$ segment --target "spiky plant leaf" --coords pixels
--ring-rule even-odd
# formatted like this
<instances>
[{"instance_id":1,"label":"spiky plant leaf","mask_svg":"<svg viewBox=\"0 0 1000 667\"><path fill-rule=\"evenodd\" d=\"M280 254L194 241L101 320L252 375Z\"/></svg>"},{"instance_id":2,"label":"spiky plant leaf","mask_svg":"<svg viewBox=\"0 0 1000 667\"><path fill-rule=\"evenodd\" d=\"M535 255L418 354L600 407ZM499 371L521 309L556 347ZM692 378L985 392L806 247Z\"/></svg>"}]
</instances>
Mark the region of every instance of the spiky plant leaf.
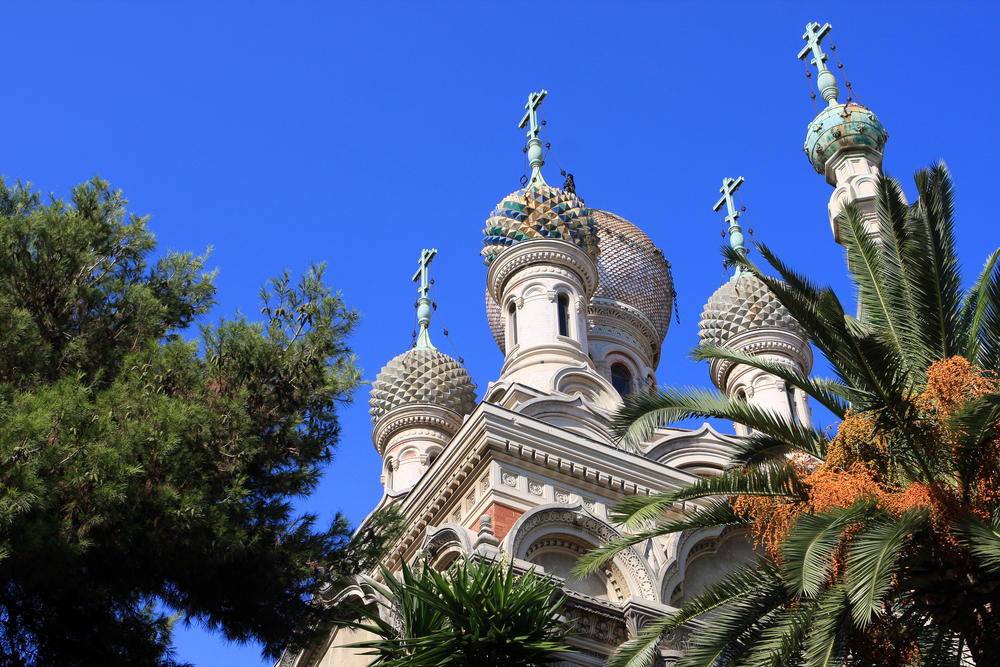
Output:
<instances>
[{"instance_id":1,"label":"spiky plant leaf","mask_svg":"<svg viewBox=\"0 0 1000 667\"><path fill-rule=\"evenodd\" d=\"M749 354L714 345L703 345L692 350L691 356L694 360L719 359L758 368L803 390L812 398L832 412L836 416L842 419L851 401L858 398L857 393L838 381L824 378L812 378L801 373L787 364L772 362L758 355Z\"/></svg>"},{"instance_id":2,"label":"spiky plant leaf","mask_svg":"<svg viewBox=\"0 0 1000 667\"><path fill-rule=\"evenodd\" d=\"M892 583L892 577L898 568L901 552L913 534L927 524L928 512L922 508L907 511L898 518L884 516L868 521L863 530L850 541L845 574L852 615L857 626L863 628L871 621L873 615L881 612L884 597Z\"/></svg>"},{"instance_id":3,"label":"spiky plant leaf","mask_svg":"<svg viewBox=\"0 0 1000 667\"><path fill-rule=\"evenodd\" d=\"M996 361L1000 347L1000 261L1000 247L988 257L980 274L971 290L967 293L963 307L962 328L965 335L965 355L969 362L985 369L996 370Z\"/></svg>"},{"instance_id":4,"label":"spiky plant leaf","mask_svg":"<svg viewBox=\"0 0 1000 667\"><path fill-rule=\"evenodd\" d=\"M725 499L712 501L684 517L663 523L632 534L620 536L599 546L581 557L570 573L576 577L583 577L598 571L601 566L629 547L643 543L649 539L677 532L702 528L742 524L747 522L748 518L735 512L730 501ZM614 514L620 505L613 508L611 516L612 520L620 519L626 522L635 514ZM648 522L642 521L638 526Z\"/></svg>"},{"instance_id":5,"label":"spiky plant leaf","mask_svg":"<svg viewBox=\"0 0 1000 667\"><path fill-rule=\"evenodd\" d=\"M817 599L817 606L814 618L815 622L805 641L805 667L837 667L844 664L845 656L846 633L849 629L850 613L850 604L847 593L842 585L836 585L825 590Z\"/></svg>"},{"instance_id":6,"label":"spiky plant leaf","mask_svg":"<svg viewBox=\"0 0 1000 667\"><path fill-rule=\"evenodd\" d=\"M810 598L817 596L830 581L836 553L841 544L843 532L852 525L869 517L875 512L874 504L867 500L863 500L848 508L836 508L817 514L805 514L798 518L793 524L781 547L782 561L782 571L786 584L795 595L803 595Z\"/></svg>"},{"instance_id":7,"label":"spiky plant leaf","mask_svg":"<svg viewBox=\"0 0 1000 667\"><path fill-rule=\"evenodd\" d=\"M662 389L654 393L634 393L627 396L611 424L612 433L626 449L637 450L640 444L658 427L677 420L694 417L711 417L730 420L777 438L784 439L797 448L811 454L821 454L825 437L822 432L785 419L782 415L759 408L743 401L733 401L717 392L698 389Z\"/></svg>"}]
</instances>

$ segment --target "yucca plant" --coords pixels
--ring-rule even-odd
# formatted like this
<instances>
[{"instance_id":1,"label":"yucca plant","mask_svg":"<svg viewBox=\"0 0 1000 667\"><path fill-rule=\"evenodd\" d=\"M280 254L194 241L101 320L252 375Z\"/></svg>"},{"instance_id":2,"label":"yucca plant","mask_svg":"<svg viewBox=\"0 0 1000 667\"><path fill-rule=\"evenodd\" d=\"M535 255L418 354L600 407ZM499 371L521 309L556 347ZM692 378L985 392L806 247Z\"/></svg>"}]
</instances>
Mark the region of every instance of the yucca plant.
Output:
<instances>
[{"instance_id":1,"label":"yucca plant","mask_svg":"<svg viewBox=\"0 0 1000 667\"><path fill-rule=\"evenodd\" d=\"M712 610L711 622L696 635L678 667L738 665L996 665L1000 659L1000 383L1000 250L993 252L972 288L964 291L955 249L952 182L942 164L916 173L917 202L907 206L898 182L887 177L879 180L875 230L868 232L861 211L847 206L840 219L851 277L857 289L860 316L850 316L831 288L820 288L758 244L758 250L781 277L766 276L755 264L730 251L727 257L762 279L799 323L833 370L833 379L810 379L787 367L720 347L695 349L696 359L723 359L760 368L802 389L842 420L832 440L822 432L710 391L667 389L628 397L612 425L623 446L636 447L656 426L687 417L716 417L750 427L731 469L671 493L627 499L615 508L614 518L634 533L590 552L577 567L578 575L592 572L622 549L657 535L712 526L743 524L760 549L759 559L686 602L679 610L648 625L641 634L620 647L608 666L649 665L663 636L686 622ZM677 502L695 500L699 509L677 521L662 518Z\"/></svg>"},{"instance_id":2,"label":"yucca plant","mask_svg":"<svg viewBox=\"0 0 1000 667\"><path fill-rule=\"evenodd\" d=\"M391 606L394 619L386 621L375 608L356 609L362 620L346 624L372 633L379 638L356 643L353 647L369 649L368 655L376 656L371 664L386 667L423 667L513 665L529 667L551 663L570 650L564 642L570 627L558 617L564 601L557 581L528 572L518 573L511 564L498 561L460 559L442 574L424 563L415 571L404 565L398 578L382 567L383 585L375 585Z\"/></svg>"}]
</instances>

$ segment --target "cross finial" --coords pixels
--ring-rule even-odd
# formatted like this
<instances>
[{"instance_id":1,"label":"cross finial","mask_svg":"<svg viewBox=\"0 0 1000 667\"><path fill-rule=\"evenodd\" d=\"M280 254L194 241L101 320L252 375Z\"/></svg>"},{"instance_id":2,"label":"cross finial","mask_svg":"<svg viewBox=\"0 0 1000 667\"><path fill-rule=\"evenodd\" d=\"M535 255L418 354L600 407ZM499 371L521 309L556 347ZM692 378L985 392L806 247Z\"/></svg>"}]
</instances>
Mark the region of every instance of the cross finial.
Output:
<instances>
[{"instance_id":1,"label":"cross finial","mask_svg":"<svg viewBox=\"0 0 1000 667\"><path fill-rule=\"evenodd\" d=\"M742 175L736 179L725 177L719 190L722 196L713 207L713 211L718 211L725 205L727 210L726 220L729 224L730 245L741 255L745 255L744 239L741 227L738 222L741 213L736 209L733 199L735 193L744 182ZM737 267L734 277L738 277L742 272L741 268Z\"/></svg>"},{"instance_id":2,"label":"cross finial","mask_svg":"<svg viewBox=\"0 0 1000 667\"><path fill-rule=\"evenodd\" d=\"M415 347L419 349L435 349L429 338L429 326L432 312L429 294L430 287L429 268L431 262L437 253L437 249L423 249L418 264L418 269L412 278L412 282L419 282L417 308L417 317L420 330Z\"/></svg>"},{"instance_id":3,"label":"cross finial","mask_svg":"<svg viewBox=\"0 0 1000 667\"><path fill-rule=\"evenodd\" d=\"M526 112L517 126L522 129L527 128L528 146L528 158L532 172L530 184L546 184L541 174L541 168L544 164L541 139L539 138L540 126L538 119L538 111L542 102L548 94L544 89L539 92L531 92L525 105Z\"/></svg>"},{"instance_id":4,"label":"cross finial","mask_svg":"<svg viewBox=\"0 0 1000 667\"><path fill-rule=\"evenodd\" d=\"M837 87L835 78L826 65L828 57L821 48L821 41L830 31L832 27L828 22L821 26L818 22L811 22L806 25L806 30L802 38L807 42L798 54L798 59L805 60L811 52L813 57L811 62L818 68L817 85L823 98L830 105L836 104L839 91Z\"/></svg>"}]
</instances>

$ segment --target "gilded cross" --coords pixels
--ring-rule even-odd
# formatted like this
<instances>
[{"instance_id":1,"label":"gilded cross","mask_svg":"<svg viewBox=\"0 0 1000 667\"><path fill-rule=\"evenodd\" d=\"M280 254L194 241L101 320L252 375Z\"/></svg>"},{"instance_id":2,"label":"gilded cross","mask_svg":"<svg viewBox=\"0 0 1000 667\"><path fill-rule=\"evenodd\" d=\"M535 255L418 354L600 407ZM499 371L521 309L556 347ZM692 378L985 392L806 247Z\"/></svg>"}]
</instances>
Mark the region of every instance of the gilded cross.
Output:
<instances>
[{"instance_id":1,"label":"gilded cross","mask_svg":"<svg viewBox=\"0 0 1000 667\"><path fill-rule=\"evenodd\" d=\"M712 211L718 211L725 205L727 210L726 220L729 224L730 245L738 252L745 255L744 239L742 234L742 230L738 222L741 213L736 209L733 199L735 193L744 182L743 176L736 179L730 178L724 178L720 192L722 196L714 206ZM736 276L741 275L741 270L737 267Z\"/></svg>"},{"instance_id":2,"label":"gilded cross","mask_svg":"<svg viewBox=\"0 0 1000 667\"><path fill-rule=\"evenodd\" d=\"M423 249L418 264L418 269L412 278L413 282L419 282L417 306L417 317L420 330L415 345L419 349L435 349L429 338L429 326L432 312L431 301L429 295L430 284L429 273L430 263L438 251L434 249Z\"/></svg>"},{"instance_id":3,"label":"gilded cross","mask_svg":"<svg viewBox=\"0 0 1000 667\"><path fill-rule=\"evenodd\" d=\"M804 60L811 52L814 58L812 63L821 69L827 69L825 65L828 57L822 50L820 43L823 37L827 35L831 30L831 26L828 22L822 26L816 22L812 22L806 25L806 31L803 35L806 44L798 54L798 59Z\"/></svg>"},{"instance_id":4,"label":"gilded cross","mask_svg":"<svg viewBox=\"0 0 1000 667\"><path fill-rule=\"evenodd\" d=\"M543 89L542 91L531 93L525 106L526 112L519 124L518 127L522 129L529 127L527 135L529 139L538 138L540 127L538 123L538 110L542 102L547 95L547 91Z\"/></svg>"}]
</instances>

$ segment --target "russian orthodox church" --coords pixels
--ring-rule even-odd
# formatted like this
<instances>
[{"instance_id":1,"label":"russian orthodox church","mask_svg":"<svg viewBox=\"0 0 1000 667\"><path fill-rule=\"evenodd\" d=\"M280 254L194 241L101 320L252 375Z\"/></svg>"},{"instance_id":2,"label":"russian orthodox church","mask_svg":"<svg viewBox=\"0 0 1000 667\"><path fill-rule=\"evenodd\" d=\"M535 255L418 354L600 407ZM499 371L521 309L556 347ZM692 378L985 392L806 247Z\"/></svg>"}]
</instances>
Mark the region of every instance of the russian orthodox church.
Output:
<instances>
[{"instance_id":1,"label":"russian orthodox church","mask_svg":"<svg viewBox=\"0 0 1000 667\"><path fill-rule=\"evenodd\" d=\"M530 179L495 206L483 229L486 317L505 360L498 376L479 397L462 363L436 349L430 338L431 301L428 268L436 250L423 250L417 270L419 334L413 347L386 363L371 389L372 440L383 461L384 495L376 509L394 505L405 521L406 530L384 562L392 570L421 558L441 570L463 555L510 559L522 570L534 569L564 580L565 616L574 622L573 653L561 665L596 666L649 620L667 613L754 554L740 528L706 529L652 539L621 553L599 572L581 580L568 575L581 554L622 534L608 510L628 495L667 492L722 470L729 463L736 439L706 424L695 430L662 426L634 452L620 448L608 432L609 421L625 395L656 387L660 350L670 324L674 295L670 264L641 228L611 211L589 208L574 192L571 179L560 190L544 181L538 110L547 91L531 94L520 127L526 130ZM809 125L804 149L811 164L834 188L828 207L835 242L840 240L836 215L850 202L871 217L887 134L873 112L855 102L838 103L839 91L820 44L830 26L808 25L800 60L810 57L818 70L817 86L826 106ZM701 344L726 346L810 373L813 360L810 345L797 323L758 278L738 270L706 301L699 330ZM760 406L790 421L812 423L807 397L777 377L748 366L715 360L709 366L710 381L726 396ZM339 630L321 644L282 658L281 666L320 667L367 665L371 659L343 646L363 638L356 630ZM742 253L743 235L732 196L743 180L726 178L716 210L726 207L730 244ZM326 592L325 601L353 598L361 603L386 605L364 575L351 585ZM662 642L658 664L671 665L682 653L696 622Z\"/></svg>"}]
</instances>

